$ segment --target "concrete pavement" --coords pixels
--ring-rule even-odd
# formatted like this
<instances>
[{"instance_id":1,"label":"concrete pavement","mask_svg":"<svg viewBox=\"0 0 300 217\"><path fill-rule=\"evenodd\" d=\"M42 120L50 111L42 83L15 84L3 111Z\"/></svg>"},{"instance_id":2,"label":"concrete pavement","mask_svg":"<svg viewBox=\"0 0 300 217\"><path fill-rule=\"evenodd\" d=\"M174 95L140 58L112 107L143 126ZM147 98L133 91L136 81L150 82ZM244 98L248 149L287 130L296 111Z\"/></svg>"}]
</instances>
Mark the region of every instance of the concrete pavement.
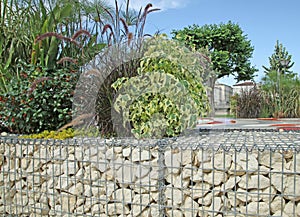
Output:
<instances>
[{"instance_id":1,"label":"concrete pavement","mask_svg":"<svg viewBox=\"0 0 300 217\"><path fill-rule=\"evenodd\" d=\"M198 121L197 128L199 129L203 128L208 129L267 129L274 130L274 129L286 131L287 130L295 130L300 131L300 118L296 118L290 119L286 118L278 119L246 119L224 118L200 118Z\"/></svg>"}]
</instances>

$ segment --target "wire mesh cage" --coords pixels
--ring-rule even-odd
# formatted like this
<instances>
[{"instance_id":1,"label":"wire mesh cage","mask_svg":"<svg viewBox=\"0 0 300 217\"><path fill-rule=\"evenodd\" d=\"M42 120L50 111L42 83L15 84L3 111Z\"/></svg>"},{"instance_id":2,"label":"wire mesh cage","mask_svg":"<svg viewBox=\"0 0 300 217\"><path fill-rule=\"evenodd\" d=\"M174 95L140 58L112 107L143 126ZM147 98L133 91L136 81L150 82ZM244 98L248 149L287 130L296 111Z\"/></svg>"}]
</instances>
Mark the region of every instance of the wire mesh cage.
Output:
<instances>
[{"instance_id":1,"label":"wire mesh cage","mask_svg":"<svg viewBox=\"0 0 300 217\"><path fill-rule=\"evenodd\" d=\"M300 132L284 132L257 130L227 130L220 131L202 130L189 135L176 138L152 140L80 138L61 141L55 140L28 140L15 137L1 137L0 154L0 215L5 216L183 216L193 216L300 216Z\"/></svg>"}]
</instances>

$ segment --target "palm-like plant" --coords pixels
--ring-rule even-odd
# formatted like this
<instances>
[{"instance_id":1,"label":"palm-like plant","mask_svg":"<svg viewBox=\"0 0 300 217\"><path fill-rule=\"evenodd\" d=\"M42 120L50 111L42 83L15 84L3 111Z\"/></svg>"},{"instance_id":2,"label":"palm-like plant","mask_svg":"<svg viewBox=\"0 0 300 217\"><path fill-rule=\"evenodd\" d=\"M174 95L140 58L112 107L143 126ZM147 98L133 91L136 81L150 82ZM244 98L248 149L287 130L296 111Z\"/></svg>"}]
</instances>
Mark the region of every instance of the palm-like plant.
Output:
<instances>
[{"instance_id":1,"label":"palm-like plant","mask_svg":"<svg viewBox=\"0 0 300 217\"><path fill-rule=\"evenodd\" d=\"M20 62L34 64L49 68L53 68L57 67L57 61L63 57L68 56L74 59L81 58L78 64L82 64L90 59L104 47L101 31L95 32L93 28L98 23L91 19L92 15L96 13L100 16L103 12L96 9L99 8L110 8L102 1L95 1L99 6L95 8L91 5L82 1L71 3L65 0L49 0L45 1L39 0L5 0L0 2L0 93L6 92L8 83L11 79L19 76L20 67L18 66ZM76 37L78 44L83 44L83 46L74 46L74 44L61 40L57 37L47 37L43 40L35 40L40 36L47 33L51 35L59 34L70 39L78 30L88 30L93 35L87 38L87 34L82 34Z\"/></svg>"}]
</instances>

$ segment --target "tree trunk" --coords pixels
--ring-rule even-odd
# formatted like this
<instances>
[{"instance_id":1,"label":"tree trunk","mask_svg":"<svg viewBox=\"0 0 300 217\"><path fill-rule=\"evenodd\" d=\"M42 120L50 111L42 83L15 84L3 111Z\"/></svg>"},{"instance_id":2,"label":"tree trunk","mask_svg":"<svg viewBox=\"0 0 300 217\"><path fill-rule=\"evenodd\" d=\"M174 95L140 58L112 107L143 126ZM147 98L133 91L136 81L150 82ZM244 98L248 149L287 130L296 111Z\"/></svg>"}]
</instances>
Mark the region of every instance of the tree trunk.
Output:
<instances>
[{"instance_id":1,"label":"tree trunk","mask_svg":"<svg viewBox=\"0 0 300 217\"><path fill-rule=\"evenodd\" d=\"M212 75L209 79L208 83L209 83L210 90L209 91L209 99L211 110L211 112L207 115L210 117L214 117L215 115L215 110L214 95L215 83L217 79L217 77L213 76Z\"/></svg>"}]
</instances>

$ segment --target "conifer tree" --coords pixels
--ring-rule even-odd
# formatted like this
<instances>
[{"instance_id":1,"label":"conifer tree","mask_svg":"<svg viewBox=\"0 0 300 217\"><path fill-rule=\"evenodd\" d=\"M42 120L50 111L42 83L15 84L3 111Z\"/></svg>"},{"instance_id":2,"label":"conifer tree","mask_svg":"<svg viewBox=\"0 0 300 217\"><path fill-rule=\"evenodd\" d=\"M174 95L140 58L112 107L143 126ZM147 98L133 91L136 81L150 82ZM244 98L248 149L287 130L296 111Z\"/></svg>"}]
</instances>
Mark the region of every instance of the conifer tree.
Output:
<instances>
[{"instance_id":1,"label":"conifer tree","mask_svg":"<svg viewBox=\"0 0 300 217\"><path fill-rule=\"evenodd\" d=\"M268 74L272 71L280 72L282 74L290 74L293 72L289 70L291 69L291 68L294 64L295 63L291 61L292 56L291 56L283 45L277 40L275 47L274 52L270 58L269 56L269 62L270 66L269 67L263 66L264 69L266 74Z\"/></svg>"}]
</instances>

